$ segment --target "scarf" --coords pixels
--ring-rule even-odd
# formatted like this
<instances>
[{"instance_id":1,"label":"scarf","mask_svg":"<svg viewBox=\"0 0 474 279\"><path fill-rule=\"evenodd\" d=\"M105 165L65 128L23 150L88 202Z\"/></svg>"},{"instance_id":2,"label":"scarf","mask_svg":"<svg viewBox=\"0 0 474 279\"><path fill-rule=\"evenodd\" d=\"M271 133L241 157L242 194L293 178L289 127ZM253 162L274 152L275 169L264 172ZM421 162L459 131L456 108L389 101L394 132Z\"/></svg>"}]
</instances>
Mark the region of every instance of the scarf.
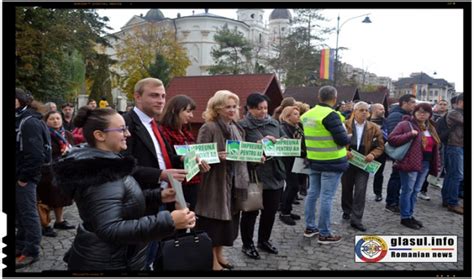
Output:
<instances>
[{"instance_id":1,"label":"scarf","mask_svg":"<svg viewBox=\"0 0 474 279\"><path fill-rule=\"evenodd\" d=\"M427 138L424 133L427 129L435 141L438 146L441 141L436 131L436 129L434 125L432 124L430 120L428 120L425 122L416 121L416 122L422 133L422 145L424 149L426 148L427 144Z\"/></svg>"},{"instance_id":2,"label":"scarf","mask_svg":"<svg viewBox=\"0 0 474 279\"><path fill-rule=\"evenodd\" d=\"M298 125L295 125L289 122L285 121L284 120L283 125L284 129L286 130L287 134L291 135L291 138L294 139L302 139L304 134L304 132L302 128Z\"/></svg>"},{"instance_id":3,"label":"scarf","mask_svg":"<svg viewBox=\"0 0 474 279\"><path fill-rule=\"evenodd\" d=\"M66 139L66 133L64 127L62 127L58 130L57 130L53 128L49 127L51 137L52 141L53 139L57 141L59 143L60 149L61 154L62 154L70 148L70 144L69 143Z\"/></svg>"},{"instance_id":4,"label":"scarf","mask_svg":"<svg viewBox=\"0 0 474 279\"><path fill-rule=\"evenodd\" d=\"M271 116L267 114L264 119L255 118L249 111L246 116L249 122L258 128L269 124L272 122L272 117L269 117Z\"/></svg>"},{"instance_id":5,"label":"scarf","mask_svg":"<svg viewBox=\"0 0 474 279\"><path fill-rule=\"evenodd\" d=\"M224 121L221 117L216 118L216 122L223 134L225 139L240 140L240 141L245 140L244 137L245 132L243 128L239 124L232 120L230 125ZM247 171L247 162L231 161L225 161L226 171L228 181L232 181L237 173ZM241 185L238 183L234 183L235 188L233 192L233 196L238 199L246 200L248 193L248 184L246 183Z\"/></svg>"},{"instance_id":6,"label":"scarf","mask_svg":"<svg viewBox=\"0 0 474 279\"><path fill-rule=\"evenodd\" d=\"M17 118L21 117L26 110L28 106L26 106L16 109L15 116Z\"/></svg>"}]
</instances>

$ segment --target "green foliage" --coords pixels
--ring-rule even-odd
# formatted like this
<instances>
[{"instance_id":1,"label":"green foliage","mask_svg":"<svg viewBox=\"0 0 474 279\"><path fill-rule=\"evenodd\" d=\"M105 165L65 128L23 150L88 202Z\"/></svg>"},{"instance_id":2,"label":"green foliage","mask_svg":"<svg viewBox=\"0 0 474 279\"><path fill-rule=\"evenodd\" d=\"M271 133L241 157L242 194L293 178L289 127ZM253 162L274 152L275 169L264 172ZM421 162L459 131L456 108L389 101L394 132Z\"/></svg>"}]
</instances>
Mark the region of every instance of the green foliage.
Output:
<instances>
[{"instance_id":1,"label":"green foliage","mask_svg":"<svg viewBox=\"0 0 474 279\"><path fill-rule=\"evenodd\" d=\"M363 85L360 90L362 92L376 92L380 89L378 85L377 85L365 84L367 85Z\"/></svg>"},{"instance_id":2,"label":"green foliage","mask_svg":"<svg viewBox=\"0 0 474 279\"><path fill-rule=\"evenodd\" d=\"M315 48L315 47L306 44L304 32L300 32L302 28L298 28L287 37L288 38L283 39L281 46L278 50L279 52L279 56L269 61L269 65L276 69L280 69L286 72L286 78L282 81L287 87L298 86L305 86L309 85L309 77L314 74L315 70L319 67L320 56Z\"/></svg>"},{"instance_id":3,"label":"green foliage","mask_svg":"<svg viewBox=\"0 0 474 279\"><path fill-rule=\"evenodd\" d=\"M235 29L230 31L226 24L224 27L215 34L214 39L219 46L218 48L213 48L211 54L215 64L209 68L209 72L211 75L224 74L234 74L248 73L252 72L252 69L257 70L261 70L261 67L255 68L251 66L252 50L252 46L248 40L244 38L243 34Z\"/></svg>"},{"instance_id":4,"label":"green foliage","mask_svg":"<svg viewBox=\"0 0 474 279\"><path fill-rule=\"evenodd\" d=\"M330 84L331 81L319 80L320 54L320 49L325 46L325 36L334 30L322 27L321 23L327 20L320 14L321 10L315 9L295 9L295 26L287 38L285 38L277 45L273 46L278 54L275 58L269 59L268 64L278 72L285 72L286 76L283 81L286 87L312 86L321 85L326 83Z\"/></svg>"},{"instance_id":5,"label":"green foliage","mask_svg":"<svg viewBox=\"0 0 474 279\"><path fill-rule=\"evenodd\" d=\"M113 98L111 93L112 85L111 77L114 74L110 72L110 66L117 62L111 59L107 55L103 54L96 54L94 58L88 62L87 67L90 74L90 78L91 88L89 98L97 101L98 103L102 96L106 97L109 104L113 104Z\"/></svg>"},{"instance_id":6,"label":"green foliage","mask_svg":"<svg viewBox=\"0 0 474 279\"><path fill-rule=\"evenodd\" d=\"M171 68L164 56L158 53L156 55L155 62L148 67L147 70L150 77L154 77L160 79L166 87L167 87L170 81L171 73Z\"/></svg>"},{"instance_id":7,"label":"green foliage","mask_svg":"<svg viewBox=\"0 0 474 279\"><path fill-rule=\"evenodd\" d=\"M334 28L330 28L324 27L321 23L329 21L321 14L322 9L295 9L295 14L296 12L294 23L298 26L303 28L299 28L300 35L308 46L312 45L316 47L324 46L324 44L327 35L334 31Z\"/></svg>"},{"instance_id":8,"label":"green foliage","mask_svg":"<svg viewBox=\"0 0 474 279\"><path fill-rule=\"evenodd\" d=\"M17 86L25 88L31 91L36 99L43 101L55 101L59 103L66 101L73 101L79 87L84 78L84 62L96 53L93 46L104 41L101 37L105 32L107 18L99 17L95 10L85 9L49 9L37 7L17 7L15 12L16 40L16 53L15 82Z\"/></svg>"}]
</instances>

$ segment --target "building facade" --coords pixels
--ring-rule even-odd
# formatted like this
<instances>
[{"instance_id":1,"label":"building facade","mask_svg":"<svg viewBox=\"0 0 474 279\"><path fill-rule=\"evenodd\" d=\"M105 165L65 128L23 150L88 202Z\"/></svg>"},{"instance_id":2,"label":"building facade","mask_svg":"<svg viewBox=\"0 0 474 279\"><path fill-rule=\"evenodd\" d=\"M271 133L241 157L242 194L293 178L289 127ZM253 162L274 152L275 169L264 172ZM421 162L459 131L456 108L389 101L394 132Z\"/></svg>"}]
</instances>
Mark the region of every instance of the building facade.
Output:
<instances>
[{"instance_id":1,"label":"building facade","mask_svg":"<svg viewBox=\"0 0 474 279\"><path fill-rule=\"evenodd\" d=\"M264 16L264 9L237 9L237 20L210 13L208 9L204 9L204 13L198 13L188 16L182 16L178 13L175 18L166 18L159 9L150 9L146 15L133 15L129 21L117 32L107 37L111 46L103 50L113 59L118 60L116 53L117 47L122 43L122 39L139 28L143 28L150 22L154 22L161 28L165 28L174 32L176 40L184 47L186 51L191 64L186 70L186 75L191 76L208 75L208 70L214 63L211 53L213 48L217 48L218 46L214 39L214 35L225 26L231 30L238 30L252 44L254 52L254 57L252 63L264 64L266 59L274 56L273 46L278 43L290 32L291 24L291 14L289 10L285 9L274 9L267 20ZM118 97L127 95L115 87L112 92L115 101ZM126 73L116 66L113 70L120 75L125 75Z\"/></svg>"},{"instance_id":2,"label":"building facade","mask_svg":"<svg viewBox=\"0 0 474 279\"><path fill-rule=\"evenodd\" d=\"M392 97L398 98L405 94L411 94L415 95L418 100L423 101L427 101L432 103L436 103L440 100L450 100L450 98L456 95L455 88L455 84L447 82L445 79L436 79L426 74L427 73L413 73L408 77L400 78L398 81L394 82L394 96Z\"/></svg>"}]
</instances>

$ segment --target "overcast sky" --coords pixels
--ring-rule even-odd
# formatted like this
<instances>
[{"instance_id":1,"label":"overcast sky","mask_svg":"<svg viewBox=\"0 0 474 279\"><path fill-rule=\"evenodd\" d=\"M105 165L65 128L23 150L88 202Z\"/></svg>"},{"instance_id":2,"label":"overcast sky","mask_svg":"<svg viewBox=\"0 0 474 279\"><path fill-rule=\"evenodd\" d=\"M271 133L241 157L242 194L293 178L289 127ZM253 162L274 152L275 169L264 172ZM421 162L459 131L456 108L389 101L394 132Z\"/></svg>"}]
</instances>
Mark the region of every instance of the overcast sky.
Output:
<instances>
[{"instance_id":1,"label":"overcast sky","mask_svg":"<svg viewBox=\"0 0 474 279\"><path fill-rule=\"evenodd\" d=\"M461 9L336 9L326 9L321 12L328 19L327 26L337 28L337 16L340 15L340 25L349 19L340 29L339 40L339 47L345 47L349 49L338 52L341 61L363 69L380 76L387 76L395 80L401 77L405 77L414 72L423 72L435 78L443 78L450 82L454 82L457 93L463 91L463 13ZM98 10L100 15L108 16L110 20L110 25L115 31L119 31L133 15L145 15L148 9L109 9L107 10ZM192 15L193 9L160 9L166 17L175 18L178 12L183 16ZM210 9L209 12L215 14L235 19L237 18L236 9ZM336 48L336 31L327 37L327 46ZM364 17L350 19L350 18L369 13L372 24L361 23ZM265 10L265 19L267 19L272 10ZM204 9L194 9L196 14L204 12Z\"/></svg>"}]
</instances>

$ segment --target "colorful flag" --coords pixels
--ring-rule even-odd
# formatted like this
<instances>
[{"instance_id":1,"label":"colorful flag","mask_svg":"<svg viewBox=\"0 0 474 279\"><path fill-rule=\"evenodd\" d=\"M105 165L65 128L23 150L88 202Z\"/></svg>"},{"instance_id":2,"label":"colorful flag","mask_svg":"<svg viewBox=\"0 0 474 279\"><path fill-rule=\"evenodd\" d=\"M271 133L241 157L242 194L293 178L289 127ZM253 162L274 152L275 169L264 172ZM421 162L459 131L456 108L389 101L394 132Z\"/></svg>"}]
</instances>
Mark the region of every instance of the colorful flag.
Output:
<instances>
[{"instance_id":1,"label":"colorful flag","mask_svg":"<svg viewBox=\"0 0 474 279\"><path fill-rule=\"evenodd\" d=\"M321 52L320 74L320 79L328 79L333 80L334 78L334 49L323 49Z\"/></svg>"}]
</instances>

